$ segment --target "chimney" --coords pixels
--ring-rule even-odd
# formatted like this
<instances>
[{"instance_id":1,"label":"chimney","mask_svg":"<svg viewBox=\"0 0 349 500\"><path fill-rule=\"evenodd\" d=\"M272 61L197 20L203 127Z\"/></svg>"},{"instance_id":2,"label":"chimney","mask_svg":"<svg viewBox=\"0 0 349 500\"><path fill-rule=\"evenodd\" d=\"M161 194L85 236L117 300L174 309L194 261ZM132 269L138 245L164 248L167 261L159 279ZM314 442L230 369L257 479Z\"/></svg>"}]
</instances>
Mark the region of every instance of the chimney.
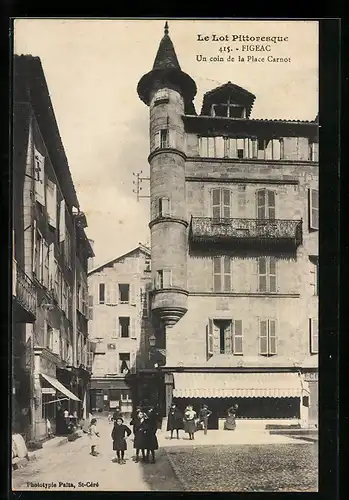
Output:
<instances>
[{"instance_id":1,"label":"chimney","mask_svg":"<svg viewBox=\"0 0 349 500\"><path fill-rule=\"evenodd\" d=\"M93 270L94 264L94 259L93 257L88 259L88 270L89 272L92 268ZM94 250L94 240L89 239L89 242L91 246L92 250Z\"/></svg>"}]
</instances>

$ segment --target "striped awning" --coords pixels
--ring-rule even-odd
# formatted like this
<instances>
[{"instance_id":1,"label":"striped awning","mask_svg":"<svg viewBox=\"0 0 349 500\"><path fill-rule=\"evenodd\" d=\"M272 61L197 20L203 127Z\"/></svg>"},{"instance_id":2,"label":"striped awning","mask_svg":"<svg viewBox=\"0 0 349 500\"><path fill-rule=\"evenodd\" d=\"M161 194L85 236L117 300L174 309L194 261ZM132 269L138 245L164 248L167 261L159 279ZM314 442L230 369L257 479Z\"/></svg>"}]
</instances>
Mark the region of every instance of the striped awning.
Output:
<instances>
[{"instance_id":1,"label":"striped awning","mask_svg":"<svg viewBox=\"0 0 349 500\"><path fill-rule=\"evenodd\" d=\"M302 391L300 376L296 373L288 372L290 373L173 373L174 379L174 384L173 397L184 398L220 398L233 397L237 398L246 397L252 398L269 397L276 398L301 397Z\"/></svg>"}]
</instances>

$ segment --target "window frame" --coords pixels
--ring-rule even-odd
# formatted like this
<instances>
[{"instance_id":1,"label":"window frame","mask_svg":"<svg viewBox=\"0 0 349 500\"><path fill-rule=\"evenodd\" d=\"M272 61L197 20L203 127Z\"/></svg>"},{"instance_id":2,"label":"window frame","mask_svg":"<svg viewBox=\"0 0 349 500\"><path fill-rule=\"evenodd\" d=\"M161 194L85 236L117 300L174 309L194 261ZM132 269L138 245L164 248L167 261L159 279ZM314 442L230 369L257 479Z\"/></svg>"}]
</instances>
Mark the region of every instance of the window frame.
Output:
<instances>
[{"instance_id":1,"label":"window frame","mask_svg":"<svg viewBox=\"0 0 349 500\"><path fill-rule=\"evenodd\" d=\"M101 304L105 304L106 298L106 284L102 282L98 284L98 303ZM103 287L103 293L101 294L101 287ZM101 300L101 295L104 295L103 296L103 300Z\"/></svg>"},{"instance_id":2,"label":"window frame","mask_svg":"<svg viewBox=\"0 0 349 500\"><path fill-rule=\"evenodd\" d=\"M309 318L309 332L310 350L310 354L315 355L319 353L319 335L318 322L318 318ZM314 322L316 325L316 330L314 327ZM314 345L316 345L316 348L314 348ZM316 340L314 338L315 336Z\"/></svg>"},{"instance_id":3,"label":"window frame","mask_svg":"<svg viewBox=\"0 0 349 500\"><path fill-rule=\"evenodd\" d=\"M219 256L212 257L212 262L213 284L213 293L228 293L232 292L233 288L233 267L232 260L233 260L230 256L225 255ZM216 282L215 277L220 275L220 290L218 290L216 286ZM226 287L226 277L229 276L230 286ZM216 265L215 264L219 262L219 267L220 271L218 272L215 271ZM226 268L225 264L229 261L229 272L226 272ZM230 288L227 291L226 288Z\"/></svg>"},{"instance_id":4,"label":"window frame","mask_svg":"<svg viewBox=\"0 0 349 500\"><path fill-rule=\"evenodd\" d=\"M131 318L128 316L120 316L118 317L119 331L119 338L131 338ZM122 321L120 320L125 320L128 319L127 330L127 335L123 335L123 328L126 328L126 326L122 324Z\"/></svg>"},{"instance_id":5,"label":"window frame","mask_svg":"<svg viewBox=\"0 0 349 500\"><path fill-rule=\"evenodd\" d=\"M314 231L318 231L319 229L319 190L314 188L309 188L308 193L308 202L309 208L308 206L309 218L309 230ZM316 198L316 205L318 205L314 207L314 201ZM314 218L318 220L314 223Z\"/></svg>"},{"instance_id":6,"label":"window frame","mask_svg":"<svg viewBox=\"0 0 349 500\"><path fill-rule=\"evenodd\" d=\"M258 285L257 290L261 293L278 293L277 278L277 259L271 256L265 257L267 256L257 257L257 269ZM265 273L261 273L261 262L263 261L265 262L264 267L265 265ZM265 290L261 285L261 278L265 278ZM274 267L274 272L271 272L271 261ZM274 277L274 286L272 286L272 280Z\"/></svg>"},{"instance_id":7,"label":"window frame","mask_svg":"<svg viewBox=\"0 0 349 500\"><path fill-rule=\"evenodd\" d=\"M214 187L210 189L211 197L211 216L214 221L220 221L228 220L232 218L232 191L230 188L218 187ZM215 203L215 193L219 192L219 203ZM215 208L218 213L217 207L219 207L219 217L217 217L215 213ZM229 203L226 202L226 197L227 193L229 198Z\"/></svg>"},{"instance_id":8,"label":"window frame","mask_svg":"<svg viewBox=\"0 0 349 500\"><path fill-rule=\"evenodd\" d=\"M276 319L272 318L259 318L258 322L259 332L259 355L269 357L278 355L278 345L277 328L277 324ZM261 344L261 340L265 338L266 340L266 348L264 352L262 352ZM266 325L266 335L261 335L262 325L264 322ZM271 348L271 339L273 339L275 343L274 345L274 349ZM273 329L273 334L271 333Z\"/></svg>"}]
</instances>

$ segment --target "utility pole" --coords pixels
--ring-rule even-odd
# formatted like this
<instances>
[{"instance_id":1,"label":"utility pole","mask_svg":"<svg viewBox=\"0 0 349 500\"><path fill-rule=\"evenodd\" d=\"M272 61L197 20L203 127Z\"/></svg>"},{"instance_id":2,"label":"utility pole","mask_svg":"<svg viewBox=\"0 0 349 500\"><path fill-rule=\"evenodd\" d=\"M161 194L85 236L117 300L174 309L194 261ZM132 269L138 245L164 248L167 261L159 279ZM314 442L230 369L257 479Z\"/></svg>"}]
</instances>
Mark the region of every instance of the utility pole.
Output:
<instances>
[{"instance_id":1,"label":"utility pole","mask_svg":"<svg viewBox=\"0 0 349 500\"><path fill-rule=\"evenodd\" d=\"M141 198L150 198L150 196L148 195L140 195L140 193L143 189L141 185L143 181L149 181L151 177L142 177L142 171L136 173L134 172L133 171L133 176L135 176L135 181L134 179L133 183L135 186L134 190L133 188L133 193L135 193L137 197L137 202L138 200L138 203Z\"/></svg>"}]
</instances>

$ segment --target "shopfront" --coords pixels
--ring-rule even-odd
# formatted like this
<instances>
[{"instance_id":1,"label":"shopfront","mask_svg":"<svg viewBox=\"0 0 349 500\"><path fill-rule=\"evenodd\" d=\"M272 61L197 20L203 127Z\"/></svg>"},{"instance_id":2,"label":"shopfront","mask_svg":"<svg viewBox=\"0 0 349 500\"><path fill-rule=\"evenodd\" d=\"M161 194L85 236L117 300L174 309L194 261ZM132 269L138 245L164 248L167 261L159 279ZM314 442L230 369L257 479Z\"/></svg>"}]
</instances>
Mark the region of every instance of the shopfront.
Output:
<instances>
[{"instance_id":1,"label":"shopfront","mask_svg":"<svg viewBox=\"0 0 349 500\"><path fill-rule=\"evenodd\" d=\"M117 407L126 416L130 416L133 408L133 384L124 378L100 377L102 378L91 378L90 385L90 407L93 412L103 411L108 412L113 412Z\"/></svg>"},{"instance_id":2,"label":"shopfront","mask_svg":"<svg viewBox=\"0 0 349 500\"><path fill-rule=\"evenodd\" d=\"M267 421L291 421L295 423L299 423L304 427L308 427L309 410L308 406L309 396L309 387L298 372L252 372L238 373L228 372L224 373L204 372L183 372L179 373L167 373L165 377L167 412L172 400L183 411L188 404L192 405L197 412L203 404L207 404L212 412L209 424L210 428L220 428L229 408L233 405L238 405L237 418L244 420Z\"/></svg>"}]
</instances>

